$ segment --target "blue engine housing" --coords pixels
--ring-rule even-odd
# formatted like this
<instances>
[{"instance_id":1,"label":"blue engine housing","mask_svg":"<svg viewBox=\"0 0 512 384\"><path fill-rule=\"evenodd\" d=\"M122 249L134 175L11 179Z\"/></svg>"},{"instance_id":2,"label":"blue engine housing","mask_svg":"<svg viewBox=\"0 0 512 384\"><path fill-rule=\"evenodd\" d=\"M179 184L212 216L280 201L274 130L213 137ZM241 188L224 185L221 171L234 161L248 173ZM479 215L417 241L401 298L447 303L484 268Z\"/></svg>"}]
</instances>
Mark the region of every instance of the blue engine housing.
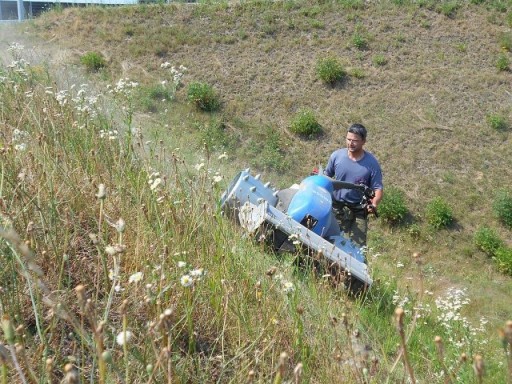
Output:
<instances>
[{"instance_id":1,"label":"blue engine housing","mask_svg":"<svg viewBox=\"0 0 512 384\"><path fill-rule=\"evenodd\" d=\"M314 175L307 178L302 181L297 192L293 197L288 207L287 214L295 220L305 226L312 231L320 236L324 236L327 232L331 225L331 214L333 186L331 181L327 177L320 175Z\"/></svg>"}]
</instances>

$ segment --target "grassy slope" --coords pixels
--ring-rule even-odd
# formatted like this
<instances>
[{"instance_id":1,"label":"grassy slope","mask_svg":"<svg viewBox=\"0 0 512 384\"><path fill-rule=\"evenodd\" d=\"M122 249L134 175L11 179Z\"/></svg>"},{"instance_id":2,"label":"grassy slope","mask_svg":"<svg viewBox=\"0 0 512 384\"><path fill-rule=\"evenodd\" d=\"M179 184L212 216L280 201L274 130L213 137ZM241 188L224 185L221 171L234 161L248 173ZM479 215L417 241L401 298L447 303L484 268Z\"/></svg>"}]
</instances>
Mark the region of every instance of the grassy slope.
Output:
<instances>
[{"instance_id":1,"label":"grassy slope","mask_svg":"<svg viewBox=\"0 0 512 384\"><path fill-rule=\"evenodd\" d=\"M474 230L483 222L499 229L505 239L511 234L500 227L492 217L489 201L495 186L510 187L510 138L508 133L493 132L485 123L486 113L498 112L510 116L510 72L497 72L494 62L500 52L499 35L508 30L502 14L481 7L461 9L453 19L431 10L377 5L362 9L344 8L331 5L287 7L281 4L260 6L161 6L134 8L69 10L46 15L33 24L56 44L73 51L75 63L81 53L98 49L109 58L109 76L115 79L127 76L145 82L158 81L157 69L162 61L185 65L190 69L185 81L200 80L212 83L222 93L224 104L223 117L239 142L228 148L238 158L234 170L254 161L246 155L250 144L265 139L261 127L269 125L279 132L288 158L293 165L284 176L287 180L295 180L308 173L313 166L325 162L327 157L340 143L340 128L358 119L370 128L368 147L382 161L387 185L396 185L406 191L412 218L421 225L422 238L414 243L405 229L391 230L378 222L372 223L371 245L382 255L372 262L384 276L395 276L402 284L413 284L408 278L413 273L409 255L418 250L424 253L427 289L438 293L452 284L470 289L474 320L485 314L496 326L512 316L508 303L512 282L495 271L486 258L474 249L471 240ZM314 78L315 60L329 52L338 56L349 70L360 69L367 75L361 79L352 77L336 88L327 88ZM421 220L424 204L435 195L442 195L454 207L457 225L439 233L431 233ZM295 139L287 130L287 124L294 112L304 106L314 109L325 131L322 137L312 140ZM193 132L193 122L205 119L180 103L182 93L173 112L181 115L168 119ZM356 29L368 37L369 49L361 51L353 47L351 40ZM371 60L377 54L385 55L389 63L377 68ZM404 262L405 269L395 269L397 262ZM277 178L271 170L267 170L268 179Z\"/></svg>"},{"instance_id":2,"label":"grassy slope","mask_svg":"<svg viewBox=\"0 0 512 384\"><path fill-rule=\"evenodd\" d=\"M270 126L279 132L287 158L293 166L286 170L286 179L299 179L315 165L324 164L328 156L341 142L344 127L354 121L362 121L371 129L367 147L382 161L386 183L405 190L412 219L421 224L424 205L434 196L443 196L453 208L457 223L450 230L432 234L423 226L421 240L414 244L403 231L390 232L384 225L372 224L372 245L385 255L376 264L387 273L396 273L394 266L398 260L408 264L409 256L414 250L420 250L441 280L433 278L432 289L454 284L469 285L478 297L485 287L492 286L496 296L492 302L506 312L505 299L511 288L511 281L497 274L471 244L473 231L483 223L490 223L508 239L511 233L501 229L491 215L490 200L496 187L510 187L512 148L509 134L494 131L486 125L486 114L497 113L510 117L510 72L498 72L494 63L501 52L499 40L508 29L504 14L484 7L463 7L452 19L432 9L383 5L354 8L333 5L267 4L268 5L160 6L135 8L70 10L46 15L34 24L55 43L71 49L77 56L91 50L100 51L109 59L111 76L156 81L159 65L163 60L189 67L186 81L206 81L220 92L224 103L223 118L234 131L238 144L230 148L233 153L238 146L236 169L252 164L249 147L262 139L262 127ZM314 68L317 59L328 54L338 56L348 71L363 70L364 78L349 77L346 82L333 88L325 87L315 76ZM303 106L313 109L324 129L324 136L311 140L296 139L287 130L287 125L294 113ZM355 32L367 38L368 48L360 51L351 43ZM371 59L381 54L388 60L385 66L376 66ZM481 297L481 306L489 302L488 297ZM202 118L192 115L192 121Z\"/></svg>"}]
</instances>

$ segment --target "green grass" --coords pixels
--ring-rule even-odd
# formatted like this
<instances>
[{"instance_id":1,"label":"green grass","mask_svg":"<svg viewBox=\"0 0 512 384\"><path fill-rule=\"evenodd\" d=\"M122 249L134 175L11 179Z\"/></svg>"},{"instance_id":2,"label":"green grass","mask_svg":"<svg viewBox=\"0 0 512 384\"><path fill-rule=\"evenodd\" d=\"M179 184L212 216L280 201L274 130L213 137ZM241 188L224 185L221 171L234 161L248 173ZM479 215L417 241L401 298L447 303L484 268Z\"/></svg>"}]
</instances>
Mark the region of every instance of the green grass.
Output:
<instances>
[{"instance_id":1,"label":"green grass","mask_svg":"<svg viewBox=\"0 0 512 384\"><path fill-rule=\"evenodd\" d=\"M37 380L54 382L77 373L83 382L163 382L168 380L206 382L274 382L281 369L287 381L297 380L292 370L302 363L302 382L375 382L403 382L413 374L418 382L435 382L455 371L461 382L480 382L480 373L471 367L482 355L486 368L484 382L505 382L510 378L498 331L512 317L510 302L509 251L502 247L493 261L474 242L475 229L486 223L506 240L511 232L492 211L493 189L512 177L507 160L512 156L507 130L488 129L487 111L509 111L507 71L496 71L497 36L501 36L509 13L496 11L492 4L460 4L453 14L437 7L439 2L260 2L233 4L159 4L133 7L66 9L47 14L23 27L47 36L63 51L54 65L77 52L109 52L109 61L92 88L104 95L93 108L85 96L61 106L54 97L62 89L75 96L78 89L46 72L54 68L33 61L27 72L2 70L0 120L2 125L1 224L18 232L22 241L4 233L11 241L2 243L2 317L18 331L15 341L23 344L26 353L18 355L22 371L7 363L5 382L17 382L32 369ZM216 210L218 198L235 173L247 166L281 188L299 181L340 145L346 125L362 120L369 129L367 148L380 159L385 174L385 191L403 190L412 223L392 227L371 219L369 236L369 267L376 282L369 296L356 301L318 275L294 273L293 257L273 254L261 244L254 244ZM167 61L190 68L170 99L148 113L137 93L169 79L160 66ZM189 84L205 78L222 97L222 110L206 114L186 101ZM316 81L315 60L330 54L338 56L350 75L343 87L329 88ZM289 133L289 124L299 106L311 106L322 125L322 134L306 140ZM446 203L456 220L442 230L432 230L424 208L436 196ZM409 369L400 357L401 341L394 315L396 307L403 307ZM466 322L445 317L456 308L446 301L460 288L467 303L455 309ZM182 277L201 268L208 272L189 287L182 286ZM105 84L116 85L121 77L140 84L110 93ZM114 339L125 327L135 335L122 347ZM384 70L377 70L372 59L382 54L388 60ZM369 44L361 51L351 41L357 33ZM96 198L100 184L107 186L105 199ZM296 287L292 295L283 291L285 281ZM81 291L91 300L85 309ZM2 333L0 342L13 346ZM127 223L120 233L119 217ZM275 266L274 278L266 273ZM481 316L490 322L481 326Z\"/></svg>"}]
</instances>

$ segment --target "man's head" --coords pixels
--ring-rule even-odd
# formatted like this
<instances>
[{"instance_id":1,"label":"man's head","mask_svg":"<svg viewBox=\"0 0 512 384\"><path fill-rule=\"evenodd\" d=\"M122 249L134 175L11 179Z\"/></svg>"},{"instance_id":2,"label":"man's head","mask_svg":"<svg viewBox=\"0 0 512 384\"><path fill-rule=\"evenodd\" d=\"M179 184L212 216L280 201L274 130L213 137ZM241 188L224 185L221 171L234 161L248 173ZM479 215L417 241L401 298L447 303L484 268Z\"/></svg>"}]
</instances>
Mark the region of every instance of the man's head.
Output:
<instances>
[{"instance_id":1,"label":"man's head","mask_svg":"<svg viewBox=\"0 0 512 384\"><path fill-rule=\"evenodd\" d=\"M363 153L363 147L365 143L367 134L366 128L361 124L352 124L347 131L346 138L347 150L357 156Z\"/></svg>"},{"instance_id":2,"label":"man's head","mask_svg":"<svg viewBox=\"0 0 512 384\"><path fill-rule=\"evenodd\" d=\"M349 127L347 132L355 134L359 136L361 140L366 141L367 134L367 130L366 129L362 124L356 123L354 124L353 124Z\"/></svg>"}]
</instances>

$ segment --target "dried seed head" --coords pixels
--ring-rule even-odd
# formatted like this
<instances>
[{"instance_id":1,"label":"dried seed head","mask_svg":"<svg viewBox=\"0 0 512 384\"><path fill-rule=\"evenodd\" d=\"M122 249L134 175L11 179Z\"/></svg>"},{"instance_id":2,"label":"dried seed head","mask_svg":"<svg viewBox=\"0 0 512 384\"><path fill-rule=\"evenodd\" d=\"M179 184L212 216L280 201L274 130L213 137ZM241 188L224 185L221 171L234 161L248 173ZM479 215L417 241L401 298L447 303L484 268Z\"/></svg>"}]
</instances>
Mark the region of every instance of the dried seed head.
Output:
<instances>
[{"instance_id":1,"label":"dried seed head","mask_svg":"<svg viewBox=\"0 0 512 384\"><path fill-rule=\"evenodd\" d=\"M63 381L63 383L70 384L75 384L79 383L79 378L78 373L74 367L71 363L67 363L64 368L65 374Z\"/></svg>"},{"instance_id":2,"label":"dried seed head","mask_svg":"<svg viewBox=\"0 0 512 384\"><path fill-rule=\"evenodd\" d=\"M255 372L254 370L250 370L248 373L248 379L249 383L253 382L255 377Z\"/></svg>"},{"instance_id":3,"label":"dried seed head","mask_svg":"<svg viewBox=\"0 0 512 384\"><path fill-rule=\"evenodd\" d=\"M398 328L401 330L403 327L404 311L403 309L399 307L400 308L396 308L395 313L395 319L397 323Z\"/></svg>"},{"instance_id":4,"label":"dried seed head","mask_svg":"<svg viewBox=\"0 0 512 384\"><path fill-rule=\"evenodd\" d=\"M74 288L80 305L84 305L86 300L85 291L85 286L81 284L80 284Z\"/></svg>"},{"instance_id":5,"label":"dried seed head","mask_svg":"<svg viewBox=\"0 0 512 384\"><path fill-rule=\"evenodd\" d=\"M99 199L101 200L105 199L107 195L106 192L106 188L104 184L99 184L98 188L98 192L95 196Z\"/></svg>"},{"instance_id":6,"label":"dried seed head","mask_svg":"<svg viewBox=\"0 0 512 384\"><path fill-rule=\"evenodd\" d=\"M298 363L294 369L294 373L295 381L298 383L302 374L303 369L303 365L302 363Z\"/></svg>"},{"instance_id":7,"label":"dried seed head","mask_svg":"<svg viewBox=\"0 0 512 384\"><path fill-rule=\"evenodd\" d=\"M125 219L119 218L115 224L116 231L119 233L123 233L126 227L126 224L124 220Z\"/></svg>"},{"instance_id":8,"label":"dried seed head","mask_svg":"<svg viewBox=\"0 0 512 384\"><path fill-rule=\"evenodd\" d=\"M120 307L120 313L121 315L125 315L126 313L126 308L128 304L128 300L124 299Z\"/></svg>"},{"instance_id":9,"label":"dried seed head","mask_svg":"<svg viewBox=\"0 0 512 384\"><path fill-rule=\"evenodd\" d=\"M462 353L460 357L460 361L462 362L466 362L467 360L467 355L464 353Z\"/></svg>"},{"instance_id":10,"label":"dried seed head","mask_svg":"<svg viewBox=\"0 0 512 384\"><path fill-rule=\"evenodd\" d=\"M483 359L481 355L475 355L473 359L473 366L476 376L480 379L482 379L484 372L484 363Z\"/></svg>"},{"instance_id":11,"label":"dried seed head","mask_svg":"<svg viewBox=\"0 0 512 384\"><path fill-rule=\"evenodd\" d=\"M266 271L266 275L270 277L272 277L275 273L277 270L277 269L275 266L270 268Z\"/></svg>"},{"instance_id":12,"label":"dried seed head","mask_svg":"<svg viewBox=\"0 0 512 384\"><path fill-rule=\"evenodd\" d=\"M15 341L15 331L9 316L5 314L2 318L1 325L2 323L2 329L4 333L5 337L6 340L9 345L13 345Z\"/></svg>"},{"instance_id":13,"label":"dried seed head","mask_svg":"<svg viewBox=\"0 0 512 384\"><path fill-rule=\"evenodd\" d=\"M509 344L512 344L512 320L508 320L505 325L504 334L504 336L506 340Z\"/></svg>"}]
</instances>

